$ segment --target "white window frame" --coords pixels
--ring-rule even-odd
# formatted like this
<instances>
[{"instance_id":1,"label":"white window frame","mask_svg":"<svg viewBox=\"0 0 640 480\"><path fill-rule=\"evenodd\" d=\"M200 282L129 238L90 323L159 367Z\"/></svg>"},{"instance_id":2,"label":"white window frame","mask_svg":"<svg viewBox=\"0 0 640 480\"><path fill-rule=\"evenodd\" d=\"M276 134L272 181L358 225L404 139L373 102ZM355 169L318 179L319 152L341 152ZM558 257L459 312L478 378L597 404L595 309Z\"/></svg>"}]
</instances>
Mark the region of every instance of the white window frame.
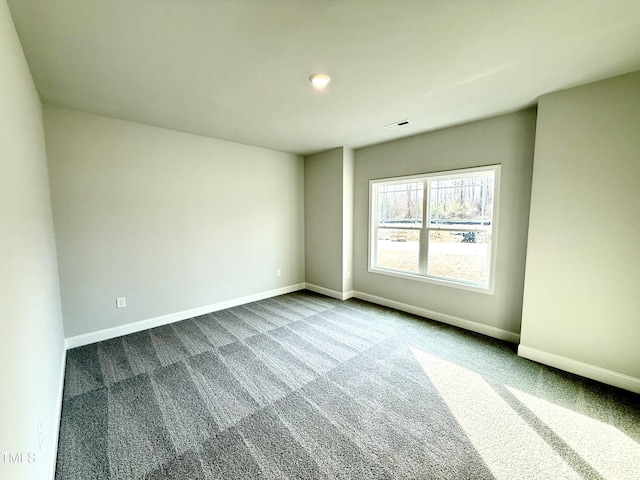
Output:
<instances>
[{"instance_id":1,"label":"white window frame","mask_svg":"<svg viewBox=\"0 0 640 480\"><path fill-rule=\"evenodd\" d=\"M489 294L493 294L495 279L495 263L496 258L499 208L500 178L500 165L485 166L398 177L369 180L369 227L368 272L415 280L458 288ZM396 226L387 228L398 230L420 230L419 261L419 273L376 266L377 254L378 229L383 227L378 227L378 187L402 183L424 182L424 187L422 211L422 226ZM488 172L494 172L494 186L491 224L487 226L479 225L475 228L464 227L459 228L442 225L429 225L430 182L435 179L449 180L459 178L466 178L483 174ZM429 241L429 232L439 231L477 232L488 233L487 268L487 283L476 282L432 275L427 274L427 268Z\"/></svg>"}]
</instances>

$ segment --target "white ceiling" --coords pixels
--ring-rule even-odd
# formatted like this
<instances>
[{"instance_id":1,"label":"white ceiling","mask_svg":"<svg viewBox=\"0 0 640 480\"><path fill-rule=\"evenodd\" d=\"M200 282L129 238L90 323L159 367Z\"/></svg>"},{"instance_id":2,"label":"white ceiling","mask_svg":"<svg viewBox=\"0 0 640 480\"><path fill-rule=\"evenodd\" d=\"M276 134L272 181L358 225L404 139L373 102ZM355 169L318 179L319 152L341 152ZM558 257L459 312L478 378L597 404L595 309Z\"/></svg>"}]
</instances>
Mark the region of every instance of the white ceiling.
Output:
<instances>
[{"instance_id":1,"label":"white ceiling","mask_svg":"<svg viewBox=\"0 0 640 480\"><path fill-rule=\"evenodd\" d=\"M640 0L8 0L38 90L42 101L98 114L283 151L306 154L339 146L358 147L532 106L541 94L640 69ZM320 70L334 79L324 92L313 91L306 79ZM408 118L412 125L389 131L383 125Z\"/></svg>"}]
</instances>

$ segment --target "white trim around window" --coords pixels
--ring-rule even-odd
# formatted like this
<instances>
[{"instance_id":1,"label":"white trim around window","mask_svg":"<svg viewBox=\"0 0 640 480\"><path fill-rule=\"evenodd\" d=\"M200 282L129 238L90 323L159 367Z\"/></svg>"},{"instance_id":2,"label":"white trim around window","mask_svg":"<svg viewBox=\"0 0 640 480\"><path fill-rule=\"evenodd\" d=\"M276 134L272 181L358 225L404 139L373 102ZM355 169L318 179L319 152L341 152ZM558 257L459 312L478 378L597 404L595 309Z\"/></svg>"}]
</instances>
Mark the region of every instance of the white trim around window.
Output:
<instances>
[{"instance_id":1,"label":"white trim around window","mask_svg":"<svg viewBox=\"0 0 640 480\"><path fill-rule=\"evenodd\" d=\"M399 177L369 180L369 243L368 262L369 272L427 282L485 293L493 293L498 225L499 188L500 183L500 165L471 168Z\"/></svg>"}]
</instances>

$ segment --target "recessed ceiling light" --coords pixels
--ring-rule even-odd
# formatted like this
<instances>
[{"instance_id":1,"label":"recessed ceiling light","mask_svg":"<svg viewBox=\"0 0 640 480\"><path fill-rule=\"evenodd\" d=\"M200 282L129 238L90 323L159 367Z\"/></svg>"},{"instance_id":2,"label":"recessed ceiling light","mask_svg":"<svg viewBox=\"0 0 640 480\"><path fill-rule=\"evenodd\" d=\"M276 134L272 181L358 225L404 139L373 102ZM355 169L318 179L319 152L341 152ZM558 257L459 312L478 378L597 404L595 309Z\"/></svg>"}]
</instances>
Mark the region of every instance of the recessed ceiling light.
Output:
<instances>
[{"instance_id":1,"label":"recessed ceiling light","mask_svg":"<svg viewBox=\"0 0 640 480\"><path fill-rule=\"evenodd\" d=\"M331 79L328 74L321 73L317 73L310 76L309 80L313 87L317 89L322 89L326 87L329 83Z\"/></svg>"}]
</instances>

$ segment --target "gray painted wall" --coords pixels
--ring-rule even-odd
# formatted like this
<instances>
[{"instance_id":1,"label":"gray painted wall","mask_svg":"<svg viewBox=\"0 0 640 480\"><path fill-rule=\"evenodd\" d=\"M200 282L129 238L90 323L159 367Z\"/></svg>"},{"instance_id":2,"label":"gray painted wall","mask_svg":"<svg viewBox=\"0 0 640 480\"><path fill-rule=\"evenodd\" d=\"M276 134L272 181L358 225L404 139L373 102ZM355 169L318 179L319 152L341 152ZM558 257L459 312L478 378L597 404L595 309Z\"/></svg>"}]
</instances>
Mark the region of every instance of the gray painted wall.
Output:
<instances>
[{"instance_id":1,"label":"gray painted wall","mask_svg":"<svg viewBox=\"0 0 640 480\"><path fill-rule=\"evenodd\" d=\"M327 289L342 293L343 287L343 148L337 148L332 150L305 157L305 183L304 187L305 201L305 260L306 282Z\"/></svg>"},{"instance_id":2,"label":"gray painted wall","mask_svg":"<svg viewBox=\"0 0 640 480\"><path fill-rule=\"evenodd\" d=\"M522 346L633 377L640 381L640 297L637 292L640 281L640 186L640 71L585 86L547 95L540 99L539 105L523 315Z\"/></svg>"},{"instance_id":3,"label":"gray painted wall","mask_svg":"<svg viewBox=\"0 0 640 480\"><path fill-rule=\"evenodd\" d=\"M303 158L295 155L242 145L44 105L44 115L60 273L65 332L69 337L260 293L304 282ZM127 308L116 310L116 297L127 298Z\"/></svg>"},{"instance_id":4,"label":"gray painted wall","mask_svg":"<svg viewBox=\"0 0 640 480\"><path fill-rule=\"evenodd\" d=\"M318 291L340 298L350 294L353 289L353 226L355 158L353 149L341 147L332 150L305 157L305 257L306 281L312 290L315 286L319 287Z\"/></svg>"},{"instance_id":5,"label":"gray painted wall","mask_svg":"<svg viewBox=\"0 0 640 480\"><path fill-rule=\"evenodd\" d=\"M342 210L343 214L343 268L342 272L343 278L343 293L352 292L354 287L353 261L354 243L353 245L354 225L354 198L355 176L355 153L353 149L343 148L343 206Z\"/></svg>"},{"instance_id":6,"label":"gray painted wall","mask_svg":"<svg viewBox=\"0 0 640 480\"><path fill-rule=\"evenodd\" d=\"M510 332L517 335L520 331L523 285L536 113L528 110L356 150L355 174L354 268L355 272L355 290L361 292ZM499 212L499 223L494 294L479 293L451 287L387 276L368 272L368 181L374 179L486 165L502 164Z\"/></svg>"},{"instance_id":7,"label":"gray painted wall","mask_svg":"<svg viewBox=\"0 0 640 480\"><path fill-rule=\"evenodd\" d=\"M39 479L48 478L56 447L63 368L63 333L56 256L40 99L36 91L5 1L0 0L0 180L0 331L0 377L2 381L0 400L0 449L3 454L21 455L22 463L10 463L5 456L0 463L0 479Z\"/></svg>"}]
</instances>

